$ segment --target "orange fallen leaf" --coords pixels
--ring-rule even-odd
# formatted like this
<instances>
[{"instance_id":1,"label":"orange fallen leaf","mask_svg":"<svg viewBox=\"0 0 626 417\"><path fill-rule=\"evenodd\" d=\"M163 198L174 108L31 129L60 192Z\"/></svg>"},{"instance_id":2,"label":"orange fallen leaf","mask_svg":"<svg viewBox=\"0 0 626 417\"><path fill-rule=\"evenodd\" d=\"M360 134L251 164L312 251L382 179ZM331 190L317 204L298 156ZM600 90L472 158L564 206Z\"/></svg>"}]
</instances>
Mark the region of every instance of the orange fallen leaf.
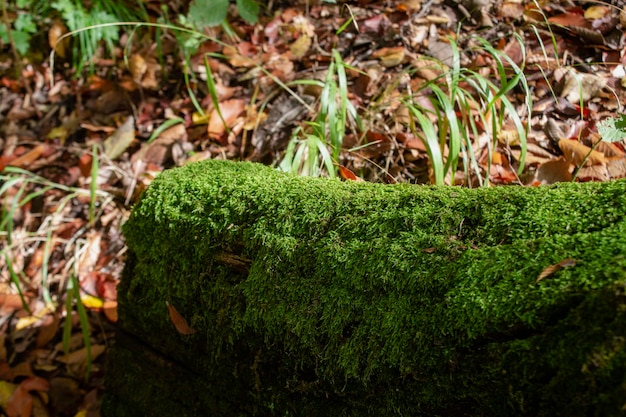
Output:
<instances>
[{"instance_id":1,"label":"orange fallen leaf","mask_svg":"<svg viewBox=\"0 0 626 417\"><path fill-rule=\"evenodd\" d=\"M26 168L34 162L48 150L49 145L45 144L39 144L31 150L17 158L11 161L10 165L17 167Z\"/></svg>"},{"instance_id":2,"label":"orange fallen leaf","mask_svg":"<svg viewBox=\"0 0 626 417\"><path fill-rule=\"evenodd\" d=\"M553 274L559 270L564 268L573 266L576 264L576 260L571 258L566 258L558 263L544 268L537 278L536 283Z\"/></svg>"},{"instance_id":3,"label":"orange fallen leaf","mask_svg":"<svg viewBox=\"0 0 626 417\"><path fill-rule=\"evenodd\" d=\"M339 169L341 177L346 180L353 181L362 182L365 181L361 178L357 176L349 169L341 165L337 165Z\"/></svg>"},{"instance_id":4,"label":"orange fallen leaf","mask_svg":"<svg viewBox=\"0 0 626 417\"><path fill-rule=\"evenodd\" d=\"M166 303L171 320L175 327L178 332L183 335L189 335L197 332L196 330L191 328L188 324L184 317L178 313L174 306L172 306L167 300Z\"/></svg>"},{"instance_id":5,"label":"orange fallen leaf","mask_svg":"<svg viewBox=\"0 0 626 417\"><path fill-rule=\"evenodd\" d=\"M108 320L114 323L117 322L118 318L117 307L117 301L105 301L103 305L103 311L105 315Z\"/></svg>"},{"instance_id":6,"label":"orange fallen leaf","mask_svg":"<svg viewBox=\"0 0 626 417\"><path fill-rule=\"evenodd\" d=\"M221 138L225 131L233 126L237 118L245 109L245 102L241 99L231 99L220 103L219 106L221 113L222 119L216 109L211 112L207 129L209 137L216 140Z\"/></svg>"}]
</instances>

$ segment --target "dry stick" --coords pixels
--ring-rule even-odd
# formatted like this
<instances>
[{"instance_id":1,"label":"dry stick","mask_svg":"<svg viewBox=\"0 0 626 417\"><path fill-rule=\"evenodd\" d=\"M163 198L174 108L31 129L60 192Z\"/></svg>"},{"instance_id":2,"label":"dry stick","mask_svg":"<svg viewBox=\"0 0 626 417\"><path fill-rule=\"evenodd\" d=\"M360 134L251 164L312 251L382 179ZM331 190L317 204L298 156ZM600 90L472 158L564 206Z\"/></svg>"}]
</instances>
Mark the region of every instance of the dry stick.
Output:
<instances>
[{"instance_id":1,"label":"dry stick","mask_svg":"<svg viewBox=\"0 0 626 417\"><path fill-rule=\"evenodd\" d=\"M6 6L6 0L2 0L1 4L2 10L2 19L7 31L7 35L9 40L14 57L16 69L16 74L18 79L22 76L23 72L23 67L20 55L17 49L14 39L12 35L11 24L9 20L8 14ZM34 94L28 82L24 81L24 86L30 96L31 95Z\"/></svg>"}]
</instances>

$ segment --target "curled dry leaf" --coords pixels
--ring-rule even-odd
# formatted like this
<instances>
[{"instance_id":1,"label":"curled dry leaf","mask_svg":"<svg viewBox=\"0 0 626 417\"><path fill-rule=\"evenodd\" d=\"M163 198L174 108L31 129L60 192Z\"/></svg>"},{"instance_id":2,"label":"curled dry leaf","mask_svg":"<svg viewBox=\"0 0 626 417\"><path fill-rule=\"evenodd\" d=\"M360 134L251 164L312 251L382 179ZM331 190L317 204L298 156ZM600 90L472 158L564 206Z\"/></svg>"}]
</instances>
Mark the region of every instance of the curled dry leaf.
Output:
<instances>
[{"instance_id":1,"label":"curled dry leaf","mask_svg":"<svg viewBox=\"0 0 626 417\"><path fill-rule=\"evenodd\" d=\"M189 335L197 332L196 330L191 328L188 324L184 317L177 311L173 305L172 306L167 300L166 303L170 317L171 322L173 323L176 329L180 334L185 335Z\"/></svg>"},{"instance_id":2,"label":"curled dry leaf","mask_svg":"<svg viewBox=\"0 0 626 417\"><path fill-rule=\"evenodd\" d=\"M576 260L571 258L566 258L558 263L544 268L537 278L536 283L537 283L561 269L572 266L576 265Z\"/></svg>"}]
</instances>

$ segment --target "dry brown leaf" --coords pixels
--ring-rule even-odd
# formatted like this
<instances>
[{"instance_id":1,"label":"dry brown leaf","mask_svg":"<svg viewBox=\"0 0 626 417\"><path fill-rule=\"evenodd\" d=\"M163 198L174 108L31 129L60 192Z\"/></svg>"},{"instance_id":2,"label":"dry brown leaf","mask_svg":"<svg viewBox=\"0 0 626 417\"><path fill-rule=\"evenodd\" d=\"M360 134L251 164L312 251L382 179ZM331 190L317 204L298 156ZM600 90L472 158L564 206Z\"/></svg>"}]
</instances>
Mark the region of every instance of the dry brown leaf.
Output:
<instances>
[{"instance_id":1,"label":"dry brown leaf","mask_svg":"<svg viewBox=\"0 0 626 417\"><path fill-rule=\"evenodd\" d=\"M69 46L70 38L63 38L60 42L59 39L68 32L68 28L57 18L50 28L48 32L48 42L50 47L62 58L66 58L68 55L68 50Z\"/></svg>"},{"instance_id":2,"label":"dry brown leaf","mask_svg":"<svg viewBox=\"0 0 626 417\"><path fill-rule=\"evenodd\" d=\"M576 265L576 260L571 258L566 258L558 263L544 268L537 278L536 283L537 283L561 269L563 268L570 267Z\"/></svg>"},{"instance_id":3,"label":"dry brown leaf","mask_svg":"<svg viewBox=\"0 0 626 417\"><path fill-rule=\"evenodd\" d=\"M140 83L144 75L148 69L148 65L146 61L141 54L135 53L130 56L129 61L129 70L135 82Z\"/></svg>"},{"instance_id":4,"label":"dry brown leaf","mask_svg":"<svg viewBox=\"0 0 626 417\"><path fill-rule=\"evenodd\" d=\"M525 8L523 4L519 2L513 1L503 1L498 11L499 17L510 18L517 18L522 15L523 15Z\"/></svg>"},{"instance_id":5,"label":"dry brown leaf","mask_svg":"<svg viewBox=\"0 0 626 417\"><path fill-rule=\"evenodd\" d=\"M117 301L104 301L103 306L103 311L107 319L115 324L118 320L117 305Z\"/></svg>"},{"instance_id":6,"label":"dry brown leaf","mask_svg":"<svg viewBox=\"0 0 626 417\"><path fill-rule=\"evenodd\" d=\"M608 161L607 168L611 178L615 179L622 178L626 178L626 158L615 158Z\"/></svg>"},{"instance_id":7,"label":"dry brown leaf","mask_svg":"<svg viewBox=\"0 0 626 417\"><path fill-rule=\"evenodd\" d=\"M35 147L29 151L17 158L12 160L9 165L23 168L27 167L31 165L45 153L48 149L50 145L44 144L40 144Z\"/></svg>"},{"instance_id":8,"label":"dry brown leaf","mask_svg":"<svg viewBox=\"0 0 626 417\"><path fill-rule=\"evenodd\" d=\"M341 177L346 180L350 181L363 182L364 180L355 174L349 169L341 165L337 165L339 169Z\"/></svg>"},{"instance_id":9,"label":"dry brown leaf","mask_svg":"<svg viewBox=\"0 0 626 417\"><path fill-rule=\"evenodd\" d=\"M224 120L221 119L216 109L211 112L207 129L209 137L213 139L220 139L226 130L232 128L236 120L245 109L245 102L241 99L230 99L219 104L222 116Z\"/></svg>"},{"instance_id":10,"label":"dry brown leaf","mask_svg":"<svg viewBox=\"0 0 626 417\"><path fill-rule=\"evenodd\" d=\"M578 166L583 163L588 154L589 155L585 163L585 166L602 165L606 163L606 159L603 154L595 150L591 150L591 148L574 140L562 139L558 143L559 147L563 153L565 158L568 162Z\"/></svg>"},{"instance_id":11,"label":"dry brown leaf","mask_svg":"<svg viewBox=\"0 0 626 417\"><path fill-rule=\"evenodd\" d=\"M577 13L569 13L569 12L553 16L548 18L548 22L550 23L568 27L576 26L581 27L588 27L589 24L585 17Z\"/></svg>"},{"instance_id":12,"label":"dry brown leaf","mask_svg":"<svg viewBox=\"0 0 626 417\"><path fill-rule=\"evenodd\" d=\"M576 104L580 104L581 99L586 102L597 96L608 83L607 77L594 74L579 73L572 68L566 68L564 74L562 91L561 92L560 97L564 97L569 103Z\"/></svg>"},{"instance_id":13,"label":"dry brown leaf","mask_svg":"<svg viewBox=\"0 0 626 417\"><path fill-rule=\"evenodd\" d=\"M397 47L388 47L382 48L377 50L372 53L372 57L379 59L382 65L386 67L391 67L399 65L405 62L407 55L406 50L402 45Z\"/></svg>"},{"instance_id":14,"label":"dry brown leaf","mask_svg":"<svg viewBox=\"0 0 626 417\"><path fill-rule=\"evenodd\" d=\"M134 118L133 116L129 116L123 124L110 136L103 142L104 152L111 160L116 159L123 154L135 139Z\"/></svg>"},{"instance_id":15,"label":"dry brown leaf","mask_svg":"<svg viewBox=\"0 0 626 417\"><path fill-rule=\"evenodd\" d=\"M570 171L571 167L571 164L562 158L548 161L539 166L535 175L534 184L553 184L559 182L568 182L572 180L572 175Z\"/></svg>"},{"instance_id":16,"label":"dry brown leaf","mask_svg":"<svg viewBox=\"0 0 626 417\"><path fill-rule=\"evenodd\" d=\"M36 339L36 345L38 348L42 348L46 346L55 336L59 327L60 320L57 314L54 314L52 318L52 322L48 324L42 326L38 329L38 333Z\"/></svg>"},{"instance_id":17,"label":"dry brown leaf","mask_svg":"<svg viewBox=\"0 0 626 417\"><path fill-rule=\"evenodd\" d=\"M170 317L171 322L173 323L176 329L180 334L185 335L189 335L197 332L196 330L191 328L188 324L186 320L178 312L167 300L166 303Z\"/></svg>"},{"instance_id":18,"label":"dry brown leaf","mask_svg":"<svg viewBox=\"0 0 626 417\"><path fill-rule=\"evenodd\" d=\"M86 366L87 360L87 356L88 352L86 347L77 350L68 354L68 355L57 358L57 360L71 366L82 365ZM90 345L91 360L93 361L105 351L106 347L103 345Z\"/></svg>"},{"instance_id":19,"label":"dry brown leaf","mask_svg":"<svg viewBox=\"0 0 626 417\"><path fill-rule=\"evenodd\" d=\"M615 143L606 142L602 141L594 148L599 152L603 153L608 160L613 158L618 159L626 157L626 153L619 148Z\"/></svg>"},{"instance_id":20,"label":"dry brown leaf","mask_svg":"<svg viewBox=\"0 0 626 417\"><path fill-rule=\"evenodd\" d=\"M604 165L595 165L591 166L585 166L580 169L577 176L578 180L583 181L598 181L602 182L610 180L611 176L606 166Z\"/></svg>"}]
</instances>

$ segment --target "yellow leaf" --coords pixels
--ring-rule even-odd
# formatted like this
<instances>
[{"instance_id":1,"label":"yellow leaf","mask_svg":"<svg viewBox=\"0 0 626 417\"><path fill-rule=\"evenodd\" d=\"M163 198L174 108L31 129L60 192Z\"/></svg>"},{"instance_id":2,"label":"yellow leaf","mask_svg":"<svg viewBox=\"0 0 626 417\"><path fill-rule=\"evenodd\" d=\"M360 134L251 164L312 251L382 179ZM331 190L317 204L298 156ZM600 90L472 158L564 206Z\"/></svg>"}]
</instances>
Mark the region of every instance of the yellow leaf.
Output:
<instances>
[{"instance_id":1,"label":"yellow leaf","mask_svg":"<svg viewBox=\"0 0 626 417\"><path fill-rule=\"evenodd\" d=\"M103 300L102 300L98 298L87 294L88 295L85 295L81 296L81 301L86 308L93 309L99 309L103 307Z\"/></svg>"},{"instance_id":2,"label":"yellow leaf","mask_svg":"<svg viewBox=\"0 0 626 417\"><path fill-rule=\"evenodd\" d=\"M17 385L6 381L0 381L0 408L6 410L10 399L17 387Z\"/></svg>"}]
</instances>

